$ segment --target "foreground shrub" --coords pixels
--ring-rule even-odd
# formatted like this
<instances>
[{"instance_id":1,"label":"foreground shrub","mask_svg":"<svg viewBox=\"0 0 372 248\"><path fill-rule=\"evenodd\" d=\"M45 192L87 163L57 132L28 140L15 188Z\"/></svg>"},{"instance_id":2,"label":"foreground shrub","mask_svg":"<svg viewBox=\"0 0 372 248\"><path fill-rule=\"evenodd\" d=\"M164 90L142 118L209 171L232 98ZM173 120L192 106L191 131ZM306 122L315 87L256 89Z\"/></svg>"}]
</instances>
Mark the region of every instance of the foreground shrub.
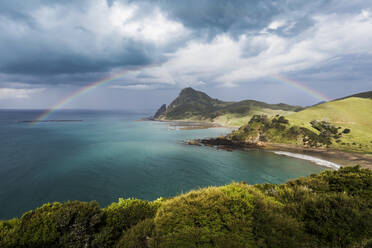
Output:
<instances>
[{"instance_id":1,"label":"foreground shrub","mask_svg":"<svg viewBox=\"0 0 372 248\"><path fill-rule=\"evenodd\" d=\"M135 225L139 222L145 219L154 217L157 210L162 200L152 202L136 199L119 199L118 203L113 203L109 206L103 209L105 220L104 227L100 231L95 237L93 244L98 247L112 247L119 238L124 231Z\"/></svg>"},{"instance_id":2,"label":"foreground shrub","mask_svg":"<svg viewBox=\"0 0 372 248\"><path fill-rule=\"evenodd\" d=\"M153 240L153 247L253 247L252 223L253 201L253 196L241 186L234 184L218 188L212 187L188 193L167 201L161 206L155 218L155 230Z\"/></svg>"},{"instance_id":3,"label":"foreground shrub","mask_svg":"<svg viewBox=\"0 0 372 248\"><path fill-rule=\"evenodd\" d=\"M129 230L124 233L116 246L116 248L144 248L149 247L150 243L150 241L154 227L154 220L152 219L145 219L129 229Z\"/></svg>"},{"instance_id":4,"label":"foreground shrub","mask_svg":"<svg viewBox=\"0 0 372 248\"><path fill-rule=\"evenodd\" d=\"M96 231L102 221L102 213L97 203L95 202L79 202L75 201L62 204L60 203L46 204L35 210L25 213L15 225L11 237L13 236L13 242L9 242L8 247L14 246L19 247L82 247L89 246L92 240L92 236Z\"/></svg>"},{"instance_id":5,"label":"foreground shrub","mask_svg":"<svg viewBox=\"0 0 372 248\"><path fill-rule=\"evenodd\" d=\"M256 189L252 188L248 188L254 196L253 227L253 233L255 240L255 247L304 247L304 245L307 241L307 237L304 231L303 224L295 218L286 212L285 205L280 203L272 197L269 197Z\"/></svg>"},{"instance_id":6,"label":"foreground shrub","mask_svg":"<svg viewBox=\"0 0 372 248\"><path fill-rule=\"evenodd\" d=\"M19 219L0 221L0 248L82 247L89 248L122 248L215 247L245 247L279 248L304 247L312 248L345 247L372 247L372 171L354 166L333 171L326 171L319 174L292 180L283 185L267 184L253 186L242 183L234 183L226 186L205 188L165 200L150 202L134 199L120 200L101 210L96 202L74 202L46 204L35 210L27 212Z\"/></svg>"},{"instance_id":7,"label":"foreground shrub","mask_svg":"<svg viewBox=\"0 0 372 248\"><path fill-rule=\"evenodd\" d=\"M300 217L303 221L306 232L312 234L313 243L318 247L350 247L354 244L362 243L363 240L371 236L372 226L372 211L370 207L352 197L342 193L330 193L323 195L318 195L310 197L303 202L298 204L298 207L304 208L304 214Z\"/></svg>"},{"instance_id":8,"label":"foreground shrub","mask_svg":"<svg viewBox=\"0 0 372 248\"><path fill-rule=\"evenodd\" d=\"M13 247L16 245L16 241L17 235L13 232L15 232L15 227L18 223L19 220L17 219L11 219L13 220L4 221L0 221L0 247Z\"/></svg>"},{"instance_id":9,"label":"foreground shrub","mask_svg":"<svg viewBox=\"0 0 372 248\"><path fill-rule=\"evenodd\" d=\"M372 171L355 166L342 168L337 171L326 171L319 174L290 181L286 184L277 186L270 184L255 186L265 194L273 197L278 201L284 204L285 213L299 221L302 226L303 238L307 239L302 241L309 247L362 247L362 244L372 238Z\"/></svg>"},{"instance_id":10,"label":"foreground shrub","mask_svg":"<svg viewBox=\"0 0 372 248\"><path fill-rule=\"evenodd\" d=\"M154 216L161 201L150 202L133 199L124 200L120 199L118 203L114 203L106 208L100 209L98 203L94 202L74 202L46 204L35 210L27 212L18 220L4 221L0 222L0 248L15 247L37 248L48 247L67 247L71 248L80 247L113 247L123 232L140 221Z\"/></svg>"}]
</instances>

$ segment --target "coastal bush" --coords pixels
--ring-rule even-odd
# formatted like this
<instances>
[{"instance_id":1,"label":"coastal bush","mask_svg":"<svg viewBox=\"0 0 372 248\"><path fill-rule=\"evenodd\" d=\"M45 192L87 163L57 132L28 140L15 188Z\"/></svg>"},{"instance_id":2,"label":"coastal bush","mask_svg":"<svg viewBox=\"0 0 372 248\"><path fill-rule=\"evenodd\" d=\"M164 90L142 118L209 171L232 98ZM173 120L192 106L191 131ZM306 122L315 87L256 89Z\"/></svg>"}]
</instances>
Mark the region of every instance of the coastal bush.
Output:
<instances>
[{"instance_id":1,"label":"coastal bush","mask_svg":"<svg viewBox=\"0 0 372 248\"><path fill-rule=\"evenodd\" d=\"M74 201L74 202L46 204L39 208L26 213L16 222L12 236L14 237L14 244L10 243L8 247L39 247L82 247L90 245L92 235L95 233L102 220L102 213L97 202L82 202Z\"/></svg>"},{"instance_id":2,"label":"coastal bush","mask_svg":"<svg viewBox=\"0 0 372 248\"><path fill-rule=\"evenodd\" d=\"M310 123L312 127L320 132L319 136L326 140L327 140L326 145L330 145L331 143L331 139L338 139L342 137L342 134L345 132L341 132L339 133L338 131L340 128L333 125L328 122L324 121L318 121L314 120L310 122Z\"/></svg>"},{"instance_id":3,"label":"coastal bush","mask_svg":"<svg viewBox=\"0 0 372 248\"><path fill-rule=\"evenodd\" d=\"M167 201L159 208L155 218L155 226L153 240L154 247L249 247L254 247L254 243L252 231L253 196L243 187L237 184L234 184L218 188L212 187L188 193Z\"/></svg>"},{"instance_id":4,"label":"coastal bush","mask_svg":"<svg viewBox=\"0 0 372 248\"><path fill-rule=\"evenodd\" d=\"M152 234L154 227L154 220L151 218L142 221L132 227L123 234L115 247L118 248L144 248L149 247Z\"/></svg>"},{"instance_id":5,"label":"coastal bush","mask_svg":"<svg viewBox=\"0 0 372 248\"><path fill-rule=\"evenodd\" d=\"M270 122L270 121L267 115L252 115L254 116L250 119L249 124L251 124L255 122L261 123L264 124L269 124Z\"/></svg>"},{"instance_id":6,"label":"coastal bush","mask_svg":"<svg viewBox=\"0 0 372 248\"><path fill-rule=\"evenodd\" d=\"M15 218L7 221L1 221L0 219L0 247L15 247L16 245L16 241L17 237L15 233L14 234L15 228L15 227L18 223L19 220Z\"/></svg>"},{"instance_id":7,"label":"coastal bush","mask_svg":"<svg viewBox=\"0 0 372 248\"><path fill-rule=\"evenodd\" d=\"M103 209L106 217L106 225L118 230L125 230L132 226L136 224L140 221L154 216L159 205L147 201L136 199L122 199L121 197L117 203L113 203L109 206Z\"/></svg>"},{"instance_id":8,"label":"coastal bush","mask_svg":"<svg viewBox=\"0 0 372 248\"><path fill-rule=\"evenodd\" d=\"M345 128L342 133L347 134L351 132L352 131L348 128Z\"/></svg>"},{"instance_id":9,"label":"coastal bush","mask_svg":"<svg viewBox=\"0 0 372 248\"><path fill-rule=\"evenodd\" d=\"M358 166L341 168L337 171L328 171L315 175L290 181L283 185L278 186L268 185L257 186L260 190L273 197L280 202L285 204L286 213L287 213L301 222L304 228L304 232L312 247L350 247L354 244L360 244L365 240L372 238L372 199L371 195L372 191L372 171L367 169L362 169Z\"/></svg>"},{"instance_id":10,"label":"coastal bush","mask_svg":"<svg viewBox=\"0 0 372 248\"><path fill-rule=\"evenodd\" d=\"M286 128L285 124L289 124L289 121L283 116L278 116L274 117L271 121L271 126L269 127L276 128L282 130L284 130Z\"/></svg>"},{"instance_id":11,"label":"coastal bush","mask_svg":"<svg viewBox=\"0 0 372 248\"><path fill-rule=\"evenodd\" d=\"M304 232L302 223L285 212L284 204L282 204L273 198L268 196L257 190L251 189L250 190L254 196L254 210L252 215L254 219L253 224L253 233L255 241L255 247L301 247L304 243L306 236Z\"/></svg>"},{"instance_id":12,"label":"coastal bush","mask_svg":"<svg viewBox=\"0 0 372 248\"><path fill-rule=\"evenodd\" d=\"M288 121L284 116L280 116L278 119L278 122L284 124L288 124L289 123L289 119Z\"/></svg>"},{"instance_id":13,"label":"coastal bush","mask_svg":"<svg viewBox=\"0 0 372 248\"><path fill-rule=\"evenodd\" d=\"M157 201L151 202L146 201L137 199L124 199L120 198L118 202L113 203L107 207L103 209L104 217L104 226L100 229L99 233L95 235L95 240L94 238L93 244L98 247L112 247L122 234L125 231L139 222L145 219L154 217L155 214L161 202L161 199Z\"/></svg>"},{"instance_id":14,"label":"coastal bush","mask_svg":"<svg viewBox=\"0 0 372 248\"><path fill-rule=\"evenodd\" d=\"M300 216L305 226L306 233L312 234L313 243L318 247L349 247L360 242L364 239L371 235L372 224L372 214L371 210L367 208L367 204L362 203L354 198L342 193L334 193L330 194L316 195L308 198L298 206L304 208L304 212L302 216Z\"/></svg>"},{"instance_id":15,"label":"coastal bush","mask_svg":"<svg viewBox=\"0 0 372 248\"><path fill-rule=\"evenodd\" d=\"M372 171L368 169L361 169L359 165L354 167L343 167L336 171L326 171L317 175L313 175L310 177L305 177L294 180L287 182L287 185L291 186L298 185L309 187L313 191L317 193L338 192L344 192L352 196L358 196L367 198L369 195L372 199Z\"/></svg>"},{"instance_id":16,"label":"coastal bush","mask_svg":"<svg viewBox=\"0 0 372 248\"><path fill-rule=\"evenodd\" d=\"M226 186L205 188L165 200L161 199L151 202L135 199L121 199L105 208L100 208L96 202L74 202L46 204L39 208L26 213L20 218L0 222L0 248L83 247L87 248L130 247L146 248L169 247L269 247L277 248L306 247L371 247L372 237L372 171L357 166L341 168L336 171L328 171L289 181L280 185L273 184L251 185L244 183L234 183Z\"/></svg>"}]
</instances>

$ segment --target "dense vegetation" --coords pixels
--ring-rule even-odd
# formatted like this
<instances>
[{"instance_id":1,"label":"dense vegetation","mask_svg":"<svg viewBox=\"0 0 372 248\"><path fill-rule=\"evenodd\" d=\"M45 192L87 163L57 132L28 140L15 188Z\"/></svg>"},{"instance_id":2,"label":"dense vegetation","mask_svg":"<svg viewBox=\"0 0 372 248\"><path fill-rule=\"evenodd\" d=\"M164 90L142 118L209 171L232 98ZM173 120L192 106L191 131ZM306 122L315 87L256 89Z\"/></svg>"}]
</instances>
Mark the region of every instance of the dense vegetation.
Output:
<instances>
[{"instance_id":1,"label":"dense vegetation","mask_svg":"<svg viewBox=\"0 0 372 248\"><path fill-rule=\"evenodd\" d=\"M313 128L312 122L316 120L320 122L326 122L342 130L348 130L339 138L337 143L333 142L331 146L332 148L346 151L352 151L368 153L372 153L372 92L364 92L351 97L346 98L325 103L305 109L296 113L285 116L292 125L309 129L315 132L319 131Z\"/></svg>"},{"instance_id":2,"label":"dense vegetation","mask_svg":"<svg viewBox=\"0 0 372 248\"><path fill-rule=\"evenodd\" d=\"M333 171L326 171L317 175L296 179L281 185L270 184L256 185L248 185L244 183L234 183L226 186L205 188L187 193L170 199L162 199L152 202L133 199L121 200L103 209L95 202L74 202L46 204L40 208L27 212L20 218L0 222L0 248L21 247L168 247L286 247L372 247L372 171L355 167L348 167Z\"/></svg>"},{"instance_id":3,"label":"dense vegetation","mask_svg":"<svg viewBox=\"0 0 372 248\"><path fill-rule=\"evenodd\" d=\"M284 104L269 104L262 102L251 100L246 100L238 102L226 102L215 99L202 92L190 88L186 88L181 91L179 95L168 107L166 111L155 118L170 120L197 120L202 121L217 122L225 124L234 124L241 125L247 118L259 113L271 114L275 115L277 113L292 113L301 109L301 107ZM229 121L229 119L233 119L233 122Z\"/></svg>"},{"instance_id":4,"label":"dense vegetation","mask_svg":"<svg viewBox=\"0 0 372 248\"><path fill-rule=\"evenodd\" d=\"M254 115L251 119L248 124L243 126L226 137L228 139L233 141L258 144L268 142L272 143L291 144L307 147L317 148L322 147L329 148L332 144L341 142L341 138L352 131L349 129L342 129L341 127L337 127L325 121L320 121L314 120L310 122L311 128L300 127L295 125L291 125L290 121L283 116L278 115L272 118L265 115Z\"/></svg>"}]
</instances>

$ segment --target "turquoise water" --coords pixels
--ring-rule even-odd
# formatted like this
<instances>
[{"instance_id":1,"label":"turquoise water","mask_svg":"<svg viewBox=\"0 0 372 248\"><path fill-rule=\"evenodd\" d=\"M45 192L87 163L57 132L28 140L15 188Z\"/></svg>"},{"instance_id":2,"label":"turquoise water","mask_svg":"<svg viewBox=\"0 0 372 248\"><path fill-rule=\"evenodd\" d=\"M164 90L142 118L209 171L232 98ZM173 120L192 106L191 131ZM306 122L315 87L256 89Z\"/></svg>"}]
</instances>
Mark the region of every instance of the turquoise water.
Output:
<instances>
[{"instance_id":1,"label":"turquoise water","mask_svg":"<svg viewBox=\"0 0 372 248\"><path fill-rule=\"evenodd\" d=\"M200 187L228 184L233 181L245 181L250 184L261 183L282 183L289 179L320 172L325 169L307 161L277 155L269 152L257 151L236 151L230 152L211 148L184 145L182 141L194 138L213 137L228 133L229 129L219 128L199 130L172 130L167 123L136 121L148 113L132 113L108 111L60 111L51 116L52 119L79 119L83 122L51 122L34 125L27 123L18 123L19 120L30 120L39 115L41 111L0 111L0 219L15 217L46 202L74 200L88 201L97 200L103 207L120 198L134 197L149 200L153 200L159 197L168 197Z\"/></svg>"}]
</instances>

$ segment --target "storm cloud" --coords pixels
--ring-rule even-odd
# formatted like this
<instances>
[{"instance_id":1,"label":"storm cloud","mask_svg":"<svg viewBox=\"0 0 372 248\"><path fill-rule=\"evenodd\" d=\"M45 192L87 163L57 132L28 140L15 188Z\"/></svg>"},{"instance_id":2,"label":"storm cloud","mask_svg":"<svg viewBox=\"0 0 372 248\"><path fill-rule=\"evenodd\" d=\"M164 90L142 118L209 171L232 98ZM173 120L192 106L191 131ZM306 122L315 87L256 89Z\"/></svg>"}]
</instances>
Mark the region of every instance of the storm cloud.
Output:
<instances>
[{"instance_id":1,"label":"storm cloud","mask_svg":"<svg viewBox=\"0 0 372 248\"><path fill-rule=\"evenodd\" d=\"M126 74L105 90L128 91L175 89L190 86L213 91L223 88L237 91L246 85L265 88L265 79L276 74L282 74L322 90L325 94L336 97L359 91L371 89L372 43L372 5L371 1L319 0L312 1L284 0L218 0L192 0L188 1L156 0L88 0L76 1L38 0L5 0L0 3L0 84L3 97L8 93L13 96L36 92L48 92L48 88L68 86L80 87L115 73L129 70ZM334 90L335 85L353 85L348 88ZM22 92L18 85L25 85Z\"/></svg>"}]
</instances>

